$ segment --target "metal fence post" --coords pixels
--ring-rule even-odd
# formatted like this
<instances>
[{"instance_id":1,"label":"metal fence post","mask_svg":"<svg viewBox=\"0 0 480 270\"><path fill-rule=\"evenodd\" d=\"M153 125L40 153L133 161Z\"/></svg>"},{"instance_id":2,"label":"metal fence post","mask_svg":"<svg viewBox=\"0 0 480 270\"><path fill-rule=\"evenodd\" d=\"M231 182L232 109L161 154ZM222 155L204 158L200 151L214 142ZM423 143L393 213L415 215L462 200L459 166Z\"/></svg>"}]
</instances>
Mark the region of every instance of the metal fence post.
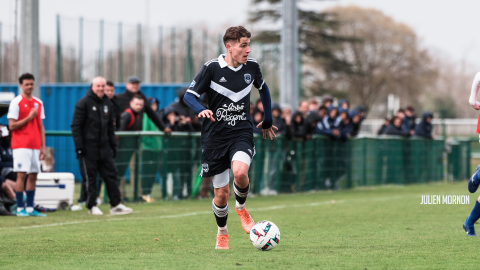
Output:
<instances>
[{"instance_id":1,"label":"metal fence post","mask_svg":"<svg viewBox=\"0 0 480 270\"><path fill-rule=\"evenodd\" d=\"M159 26L158 32L159 31L158 50L158 82L163 82L163 30L162 26Z\"/></svg>"},{"instance_id":2,"label":"metal fence post","mask_svg":"<svg viewBox=\"0 0 480 270\"><path fill-rule=\"evenodd\" d=\"M103 73L104 69L103 61L104 55L104 21L102 20L100 20L100 34L99 39L100 37L99 44L99 51L98 70L99 76L103 76L105 74Z\"/></svg>"},{"instance_id":3,"label":"metal fence post","mask_svg":"<svg viewBox=\"0 0 480 270\"><path fill-rule=\"evenodd\" d=\"M124 81L123 74L123 52L122 33L122 24L120 21L118 24L118 82L122 82Z\"/></svg>"},{"instance_id":4,"label":"metal fence post","mask_svg":"<svg viewBox=\"0 0 480 270\"><path fill-rule=\"evenodd\" d=\"M79 44L78 67L78 82L82 82L83 80L82 76L83 64L83 21L83 17L80 17L79 22Z\"/></svg>"},{"instance_id":5,"label":"metal fence post","mask_svg":"<svg viewBox=\"0 0 480 270\"><path fill-rule=\"evenodd\" d=\"M59 83L63 82L62 69L62 55L61 36L60 15L57 14L56 18L57 36L57 43L56 62L56 82Z\"/></svg>"}]
</instances>

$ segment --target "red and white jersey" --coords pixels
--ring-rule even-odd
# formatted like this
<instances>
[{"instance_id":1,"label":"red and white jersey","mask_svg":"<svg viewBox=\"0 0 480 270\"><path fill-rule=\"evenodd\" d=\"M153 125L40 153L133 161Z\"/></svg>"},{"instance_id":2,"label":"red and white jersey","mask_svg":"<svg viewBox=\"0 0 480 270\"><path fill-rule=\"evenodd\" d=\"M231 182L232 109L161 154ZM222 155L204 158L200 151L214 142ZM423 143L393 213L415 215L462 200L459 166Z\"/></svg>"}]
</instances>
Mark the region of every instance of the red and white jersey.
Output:
<instances>
[{"instance_id":1,"label":"red and white jersey","mask_svg":"<svg viewBox=\"0 0 480 270\"><path fill-rule=\"evenodd\" d=\"M29 149L41 149L42 142L40 126L41 119L45 119L45 115L42 101L32 95L32 100L27 99L20 94L11 101L7 117L9 119L22 120L28 116L32 108L36 108L38 112L36 117L20 128L12 132L11 148L14 149L24 148Z\"/></svg>"}]
</instances>

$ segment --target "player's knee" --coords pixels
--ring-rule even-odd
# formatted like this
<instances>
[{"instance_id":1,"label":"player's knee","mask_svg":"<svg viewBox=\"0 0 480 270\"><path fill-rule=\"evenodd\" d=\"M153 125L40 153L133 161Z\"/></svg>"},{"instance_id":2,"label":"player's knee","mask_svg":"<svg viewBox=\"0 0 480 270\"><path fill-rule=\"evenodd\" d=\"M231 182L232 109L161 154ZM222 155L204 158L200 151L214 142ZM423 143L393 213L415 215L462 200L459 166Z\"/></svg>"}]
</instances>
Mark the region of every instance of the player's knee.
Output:
<instances>
[{"instance_id":1,"label":"player's knee","mask_svg":"<svg viewBox=\"0 0 480 270\"><path fill-rule=\"evenodd\" d=\"M237 183L248 183L248 171L241 169L236 169L233 171L234 177Z\"/></svg>"},{"instance_id":2,"label":"player's knee","mask_svg":"<svg viewBox=\"0 0 480 270\"><path fill-rule=\"evenodd\" d=\"M228 201L229 195L229 193L227 192L220 192L215 195L216 202L218 202L218 205L221 206L226 205Z\"/></svg>"},{"instance_id":3,"label":"player's knee","mask_svg":"<svg viewBox=\"0 0 480 270\"><path fill-rule=\"evenodd\" d=\"M215 198L222 201L222 202L225 201L225 204L228 200L229 196L229 189L222 188L215 190Z\"/></svg>"}]
</instances>

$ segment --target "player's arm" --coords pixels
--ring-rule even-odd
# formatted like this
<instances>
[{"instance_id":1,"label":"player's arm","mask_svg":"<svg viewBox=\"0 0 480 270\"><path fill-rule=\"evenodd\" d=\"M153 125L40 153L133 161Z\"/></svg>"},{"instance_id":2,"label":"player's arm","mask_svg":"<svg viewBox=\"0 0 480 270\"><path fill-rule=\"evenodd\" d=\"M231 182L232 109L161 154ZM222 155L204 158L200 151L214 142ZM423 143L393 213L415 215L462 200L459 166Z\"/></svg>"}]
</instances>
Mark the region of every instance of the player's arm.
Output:
<instances>
[{"instance_id":1,"label":"player's arm","mask_svg":"<svg viewBox=\"0 0 480 270\"><path fill-rule=\"evenodd\" d=\"M198 101L198 99L202 94L208 90L210 84L211 78L211 73L208 69L208 65L204 65L191 84L184 96L184 102L198 114L198 117L208 118L212 121L215 122L212 111L207 109L201 105Z\"/></svg>"},{"instance_id":2,"label":"player's arm","mask_svg":"<svg viewBox=\"0 0 480 270\"><path fill-rule=\"evenodd\" d=\"M264 81L263 84L260 86L259 91L260 96L264 109L264 120L256 126L258 127L256 128L262 127L263 138L266 140L267 136L272 140L276 136L274 131L279 129L277 127L272 125L273 121L271 109L271 99L269 89L266 83Z\"/></svg>"},{"instance_id":3,"label":"player's arm","mask_svg":"<svg viewBox=\"0 0 480 270\"><path fill-rule=\"evenodd\" d=\"M71 127L72 135L74 142L76 150L77 155L83 155L84 146L83 144L82 131L84 122L86 118L85 106L83 101L82 100L78 102L77 103L74 110Z\"/></svg>"},{"instance_id":4,"label":"player's arm","mask_svg":"<svg viewBox=\"0 0 480 270\"><path fill-rule=\"evenodd\" d=\"M46 143L45 136L45 131L43 123L43 120L41 116L39 123L41 135L41 140L42 140L40 152L39 160L43 160L45 156ZM43 106L42 109L43 111Z\"/></svg>"},{"instance_id":5,"label":"player's arm","mask_svg":"<svg viewBox=\"0 0 480 270\"><path fill-rule=\"evenodd\" d=\"M145 112L147 115L158 128L162 131L170 135L172 130L168 127L165 127L165 126L154 111L152 110L150 106L145 106ZM146 102L144 103L147 104ZM145 100L146 101L146 97Z\"/></svg>"},{"instance_id":6,"label":"player's arm","mask_svg":"<svg viewBox=\"0 0 480 270\"><path fill-rule=\"evenodd\" d=\"M474 79L471 90L471 94L469 100L470 105L475 109L478 110L480 110L480 104L477 100L478 91L480 90L480 72L478 73L477 73Z\"/></svg>"},{"instance_id":7,"label":"player's arm","mask_svg":"<svg viewBox=\"0 0 480 270\"><path fill-rule=\"evenodd\" d=\"M9 121L9 127L11 131L14 131L19 129L26 125L31 120L36 117L38 112L36 108L32 108L28 116L27 117L20 120L18 120L19 110L19 106L18 104L14 104L12 103L9 107L9 109L7 117Z\"/></svg>"}]
</instances>

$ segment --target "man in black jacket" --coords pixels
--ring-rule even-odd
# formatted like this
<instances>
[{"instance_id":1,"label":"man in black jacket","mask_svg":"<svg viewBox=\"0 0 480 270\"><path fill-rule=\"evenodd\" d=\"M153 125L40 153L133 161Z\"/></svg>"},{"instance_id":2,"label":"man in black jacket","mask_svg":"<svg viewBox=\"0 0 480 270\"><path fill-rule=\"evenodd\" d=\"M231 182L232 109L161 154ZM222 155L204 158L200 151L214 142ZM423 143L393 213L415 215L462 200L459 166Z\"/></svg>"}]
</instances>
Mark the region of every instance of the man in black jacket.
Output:
<instances>
[{"instance_id":1,"label":"man in black jacket","mask_svg":"<svg viewBox=\"0 0 480 270\"><path fill-rule=\"evenodd\" d=\"M122 113L117 98L117 96L115 96L115 86L113 82L111 81L107 81L105 91L105 95L109 98L113 105L114 120L115 120L114 124L117 131L119 128L120 116Z\"/></svg>"},{"instance_id":2,"label":"man in black jacket","mask_svg":"<svg viewBox=\"0 0 480 270\"><path fill-rule=\"evenodd\" d=\"M130 106L130 102L135 94L140 95L144 100L144 104L148 104L147 99L144 94L140 90L140 80L136 77L130 77L127 83L125 92L116 95L120 110L120 114L124 112ZM165 126L160 120L156 113L152 110L150 106L144 106L143 110L139 114L142 120L144 111L147 115L161 131L163 131L168 134L171 133L171 129Z\"/></svg>"},{"instance_id":3,"label":"man in black jacket","mask_svg":"<svg viewBox=\"0 0 480 270\"><path fill-rule=\"evenodd\" d=\"M85 96L77 102L75 108L71 126L72 133L80 166L80 170L85 184L87 196L86 201L86 205L89 210L89 214L96 215L103 215L102 211L97 207L96 199L97 197L97 187L96 183L97 171L104 180L111 206L110 214L116 215L132 213L132 209L127 207L120 203L120 192L117 183L117 173L113 158L116 154L116 142L113 121L114 123L113 105L105 94L105 88L106 80L102 77L96 77L92 82L91 88L87 92Z\"/></svg>"}]
</instances>

